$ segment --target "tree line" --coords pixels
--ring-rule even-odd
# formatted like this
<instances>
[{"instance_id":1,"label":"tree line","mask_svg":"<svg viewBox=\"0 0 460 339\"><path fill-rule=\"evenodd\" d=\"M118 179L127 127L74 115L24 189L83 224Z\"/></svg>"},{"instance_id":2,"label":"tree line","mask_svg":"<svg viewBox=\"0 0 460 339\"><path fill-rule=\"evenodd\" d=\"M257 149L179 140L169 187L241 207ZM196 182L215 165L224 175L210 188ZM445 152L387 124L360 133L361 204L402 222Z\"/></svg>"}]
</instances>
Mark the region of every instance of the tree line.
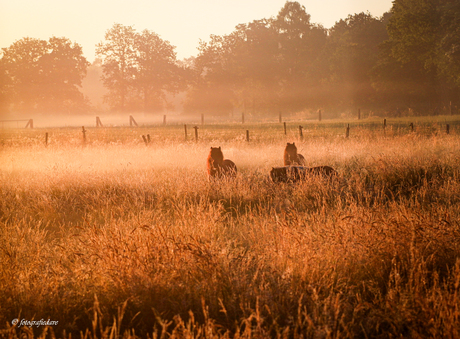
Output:
<instances>
[{"instance_id":1,"label":"tree line","mask_svg":"<svg viewBox=\"0 0 460 339\"><path fill-rule=\"evenodd\" d=\"M200 41L198 56L184 60L178 60L173 46L149 30L138 32L131 26L116 24L106 32L104 40L97 45L96 55L102 71L102 82L107 90L106 101L113 111L140 110L146 112L160 112L167 104L166 95L185 93L184 113L206 113L214 115L228 115L235 111L258 115L325 109L329 111L362 108L391 111L395 114L407 111L423 114L443 113L448 105L457 105L460 91L460 4L457 0L395 0L390 11L378 18L366 13L353 14L339 21L329 30L313 22L303 5L288 0L275 17L238 25L229 35L211 35L208 42ZM47 41L25 38L2 50L0 62L0 110L17 112L34 110L72 112L90 110L90 104L80 92L81 84L89 64L83 56L81 47L65 38L52 38Z\"/></svg>"}]
</instances>

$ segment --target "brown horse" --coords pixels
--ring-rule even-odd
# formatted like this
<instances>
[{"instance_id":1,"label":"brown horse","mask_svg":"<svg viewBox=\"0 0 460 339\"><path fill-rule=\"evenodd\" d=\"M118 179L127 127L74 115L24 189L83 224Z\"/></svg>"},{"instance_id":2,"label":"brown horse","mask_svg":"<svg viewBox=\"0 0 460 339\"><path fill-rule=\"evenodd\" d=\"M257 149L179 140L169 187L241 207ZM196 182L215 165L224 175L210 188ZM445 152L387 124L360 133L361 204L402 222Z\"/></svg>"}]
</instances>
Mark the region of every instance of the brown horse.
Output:
<instances>
[{"instance_id":1,"label":"brown horse","mask_svg":"<svg viewBox=\"0 0 460 339\"><path fill-rule=\"evenodd\" d=\"M210 152L207 159L207 170L209 177L215 177L219 178L226 177L235 177L237 172L237 168L234 162L228 159L224 159L223 153L222 152L221 147L211 147Z\"/></svg>"},{"instance_id":2,"label":"brown horse","mask_svg":"<svg viewBox=\"0 0 460 339\"><path fill-rule=\"evenodd\" d=\"M284 166L288 166L295 165L304 166L306 165L306 161L303 155L297 153L297 148L294 141L294 143L290 144L288 142L284 152Z\"/></svg>"},{"instance_id":3,"label":"brown horse","mask_svg":"<svg viewBox=\"0 0 460 339\"><path fill-rule=\"evenodd\" d=\"M273 182L296 182L304 179L308 176L315 175L319 175L328 178L332 178L337 176L338 174L336 170L329 166L306 167L300 166L286 166L282 167L273 167L270 172L270 176Z\"/></svg>"}]
</instances>

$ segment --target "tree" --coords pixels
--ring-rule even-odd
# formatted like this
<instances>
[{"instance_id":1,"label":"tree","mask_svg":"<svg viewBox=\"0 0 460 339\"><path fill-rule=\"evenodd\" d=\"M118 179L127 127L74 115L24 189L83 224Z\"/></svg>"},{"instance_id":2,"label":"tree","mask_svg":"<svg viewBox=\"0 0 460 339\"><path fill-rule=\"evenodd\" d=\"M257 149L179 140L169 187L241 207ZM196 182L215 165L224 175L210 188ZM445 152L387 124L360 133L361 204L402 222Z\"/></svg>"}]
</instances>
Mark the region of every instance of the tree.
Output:
<instances>
[{"instance_id":1,"label":"tree","mask_svg":"<svg viewBox=\"0 0 460 339\"><path fill-rule=\"evenodd\" d=\"M374 71L374 85L379 91L383 95L411 107L418 106L419 110L437 111L448 102L458 97L460 85L460 28L460 6L457 0L394 0L391 15L387 26L389 38L383 46L383 52Z\"/></svg>"},{"instance_id":2,"label":"tree","mask_svg":"<svg viewBox=\"0 0 460 339\"><path fill-rule=\"evenodd\" d=\"M153 111L162 108L164 104L165 92L174 93L183 88L183 69L177 65L175 49L169 42L161 39L156 33L146 30L141 33L136 32L133 27L116 24L107 31L104 42L97 45L97 54L103 61L103 83L110 92L106 98L112 108L120 110L133 109L144 109L144 111Z\"/></svg>"},{"instance_id":3,"label":"tree","mask_svg":"<svg viewBox=\"0 0 460 339\"><path fill-rule=\"evenodd\" d=\"M232 110L234 98L233 87L234 78L231 74L233 66L231 65L232 46L234 46L234 34L226 36L211 35L211 39L208 43L201 41L199 48L200 53L195 59L193 63L190 85L185 105L186 111L191 112L203 112L215 115L222 115L229 114Z\"/></svg>"},{"instance_id":4,"label":"tree","mask_svg":"<svg viewBox=\"0 0 460 339\"><path fill-rule=\"evenodd\" d=\"M81 47L65 38L52 37L47 41L29 38L24 38L16 42L7 48L3 48L1 61L2 77L6 80L2 88L2 94L8 98L8 108L19 111L41 110L52 111L71 111L86 108L84 99L78 87L81 87L82 80L86 74L86 69L89 64L83 56Z\"/></svg>"},{"instance_id":5,"label":"tree","mask_svg":"<svg viewBox=\"0 0 460 339\"><path fill-rule=\"evenodd\" d=\"M240 107L246 111L251 111L255 114L277 110L279 104L280 78L279 50L277 33L271 19L255 20L248 24L241 24L236 27L233 39L232 56L230 64L232 66L231 71L233 78L234 105Z\"/></svg>"},{"instance_id":6,"label":"tree","mask_svg":"<svg viewBox=\"0 0 460 339\"><path fill-rule=\"evenodd\" d=\"M135 42L136 33L132 26L124 26L120 24L115 24L112 28L107 31L105 35L105 43L98 43L95 54L103 60L103 74L102 78L104 86L109 90L109 94L105 98L112 108L117 109L122 111L126 109L126 101L134 79L136 59Z\"/></svg>"},{"instance_id":7,"label":"tree","mask_svg":"<svg viewBox=\"0 0 460 339\"><path fill-rule=\"evenodd\" d=\"M309 106L321 105L321 81L325 76L325 71L327 68L322 61L322 52L327 41L327 30L319 25L312 24L310 21L310 16L306 11L305 7L296 2L290 2L288 1L280 11L275 19L273 24L277 32L278 45L279 47L280 79L282 83L282 90L281 94L283 107L287 109L299 110Z\"/></svg>"},{"instance_id":8,"label":"tree","mask_svg":"<svg viewBox=\"0 0 460 339\"><path fill-rule=\"evenodd\" d=\"M442 37L438 42L439 46L437 58L437 61L440 72L456 91L451 95L458 97L460 85L460 2L456 1L447 1L441 8L440 12L442 13L440 25L440 29L442 32Z\"/></svg>"},{"instance_id":9,"label":"tree","mask_svg":"<svg viewBox=\"0 0 460 339\"><path fill-rule=\"evenodd\" d=\"M66 106L71 105L71 102L80 104L83 100L83 96L77 86L81 88L82 84L82 79L86 76L87 68L90 64L82 54L82 49L79 45L73 44L66 38L61 38L53 37L49 39L47 46L48 52L39 61L39 65L42 77L41 90L45 95L47 104L50 108L57 107L63 103L67 103Z\"/></svg>"},{"instance_id":10,"label":"tree","mask_svg":"<svg viewBox=\"0 0 460 339\"><path fill-rule=\"evenodd\" d=\"M310 24L310 16L305 12L305 8L296 2L287 2L276 19L264 19L238 25L231 34L223 36L211 36L210 42L200 44L200 53L196 61L197 80L189 96L189 107L193 101L196 108L207 106L215 112L220 108L225 112L231 111L234 107L257 114L273 111L277 112L281 109L297 110L317 102L318 89L322 72L320 65L321 50L326 41L327 33L322 27ZM213 103L201 100L205 96L213 98Z\"/></svg>"},{"instance_id":11,"label":"tree","mask_svg":"<svg viewBox=\"0 0 460 339\"><path fill-rule=\"evenodd\" d=\"M0 60L0 114L2 113L6 113L8 110L10 103L11 98L9 98L8 92L8 88L10 88L11 84L11 80L8 76L5 64L1 58Z\"/></svg>"},{"instance_id":12,"label":"tree","mask_svg":"<svg viewBox=\"0 0 460 339\"><path fill-rule=\"evenodd\" d=\"M370 74L378 59L380 45L388 38L385 25L384 18L380 19L374 17L368 13L361 13L350 15L345 19L341 19L330 29L328 42L324 52L328 61L330 72L328 76L328 86L332 97L345 106L354 105L362 106L370 103L375 95L375 91L372 85Z\"/></svg>"},{"instance_id":13,"label":"tree","mask_svg":"<svg viewBox=\"0 0 460 339\"><path fill-rule=\"evenodd\" d=\"M176 93L181 89L184 89L185 83L183 73L183 69L177 65L174 47L167 41L162 40L157 34L145 29L141 34L136 34L135 39L135 48L137 55L135 70L136 69L133 85L142 95L144 111L151 111L162 107L162 103L165 99L165 92Z\"/></svg>"}]
</instances>

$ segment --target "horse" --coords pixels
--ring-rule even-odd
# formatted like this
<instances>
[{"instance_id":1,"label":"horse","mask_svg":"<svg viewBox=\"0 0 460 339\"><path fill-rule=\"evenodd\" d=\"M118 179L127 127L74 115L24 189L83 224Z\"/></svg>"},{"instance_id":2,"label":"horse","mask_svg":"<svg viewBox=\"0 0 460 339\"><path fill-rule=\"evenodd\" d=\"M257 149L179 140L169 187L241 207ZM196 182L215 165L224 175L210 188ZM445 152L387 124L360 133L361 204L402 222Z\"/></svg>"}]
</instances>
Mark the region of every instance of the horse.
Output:
<instances>
[{"instance_id":1,"label":"horse","mask_svg":"<svg viewBox=\"0 0 460 339\"><path fill-rule=\"evenodd\" d=\"M322 176L326 178L335 178L338 174L336 170L329 166L306 167L302 166L285 166L283 167L272 167L272 170L270 172L270 177L273 182L296 182L304 179L309 176L314 175L318 175Z\"/></svg>"},{"instance_id":2,"label":"horse","mask_svg":"<svg viewBox=\"0 0 460 339\"><path fill-rule=\"evenodd\" d=\"M210 152L207 159L207 172L209 177L221 178L226 177L235 177L237 173L237 168L234 162L228 159L224 159L224 157L220 146L218 147L211 147Z\"/></svg>"},{"instance_id":3,"label":"horse","mask_svg":"<svg viewBox=\"0 0 460 339\"><path fill-rule=\"evenodd\" d=\"M297 153L297 148L295 144L295 142L291 143L287 143L284 153L284 166L297 165L301 166L305 166L306 162L305 157L301 154Z\"/></svg>"}]
</instances>

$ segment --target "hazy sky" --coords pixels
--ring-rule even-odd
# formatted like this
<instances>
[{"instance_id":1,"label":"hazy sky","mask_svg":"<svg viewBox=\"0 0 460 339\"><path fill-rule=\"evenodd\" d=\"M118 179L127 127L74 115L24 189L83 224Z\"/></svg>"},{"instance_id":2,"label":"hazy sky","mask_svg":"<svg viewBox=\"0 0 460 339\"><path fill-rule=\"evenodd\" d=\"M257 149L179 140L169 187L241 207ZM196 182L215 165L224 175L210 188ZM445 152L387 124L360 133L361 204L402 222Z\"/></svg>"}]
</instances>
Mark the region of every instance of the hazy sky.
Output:
<instances>
[{"instance_id":1,"label":"hazy sky","mask_svg":"<svg viewBox=\"0 0 460 339\"><path fill-rule=\"evenodd\" d=\"M94 61L95 45L104 40L105 32L116 23L133 26L138 32L147 29L156 33L176 47L177 57L180 59L196 55L200 39L208 41L210 34L222 35L231 33L237 24L250 22L258 19L274 17L285 4L286 0L82 0L0 0L0 48L8 47L17 40L26 37L48 40L52 36L65 37L83 46L83 52L89 61ZM350 14L369 11L373 16L380 16L391 8L392 0L299 0L311 17L311 22L321 24L328 29L337 21L346 17Z\"/></svg>"}]
</instances>

